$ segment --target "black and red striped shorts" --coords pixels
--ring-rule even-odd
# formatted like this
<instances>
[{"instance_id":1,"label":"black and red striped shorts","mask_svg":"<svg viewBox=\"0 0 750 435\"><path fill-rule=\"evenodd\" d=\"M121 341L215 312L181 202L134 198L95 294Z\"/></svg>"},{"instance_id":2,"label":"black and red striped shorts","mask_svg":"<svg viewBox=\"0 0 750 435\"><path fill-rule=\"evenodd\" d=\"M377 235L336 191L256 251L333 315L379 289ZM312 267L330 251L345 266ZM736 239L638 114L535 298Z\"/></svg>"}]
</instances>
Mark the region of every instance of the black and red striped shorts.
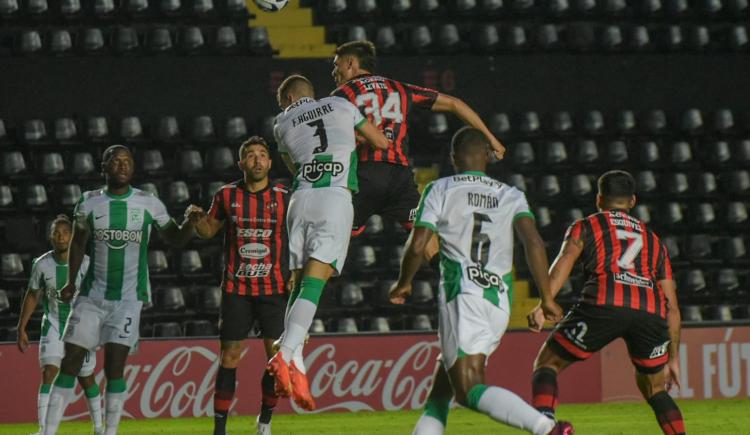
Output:
<instances>
[{"instance_id":1,"label":"black and red striped shorts","mask_svg":"<svg viewBox=\"0 0 750 435\"><path fill-rule=\"evenodd\" d=\"M623 338L627 346L631 361L639 372L645 374L658 373L668 361L668 353L670 340L666 320L658 315L630 308L592 305L583 303L579 303L570 310L548 338L547 344L557 355L571 361L585 360L617 338Z\"/></svg>"}]
</instances>

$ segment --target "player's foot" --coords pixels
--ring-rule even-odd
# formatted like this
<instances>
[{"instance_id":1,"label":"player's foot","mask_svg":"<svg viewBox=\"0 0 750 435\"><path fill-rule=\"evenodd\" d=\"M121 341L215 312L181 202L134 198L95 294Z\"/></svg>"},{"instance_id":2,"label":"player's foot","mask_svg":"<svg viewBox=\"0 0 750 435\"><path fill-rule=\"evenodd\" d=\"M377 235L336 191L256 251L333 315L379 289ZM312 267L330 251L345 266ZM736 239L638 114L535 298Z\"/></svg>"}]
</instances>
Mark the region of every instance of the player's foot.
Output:
<instances>
[{"instance_id":1,"label":"player's foot","mask_svg":"<svg viewBox=\"0 0 750 435\"><path fill-rule=\"evenodd\" d=\"M44 432L43 429L40 428L38 432L33 433L30 435L43 435Z\"/></svg>"},{"instance_id":2,"label":"player's foot","mask_svg":"<svg viewBox=\"0 0 750 435\"><path fill-rule=\"evenodd\" d=\"M257 430L256 435L272 435L271 428L271 423L261 423L258 418L256 418Z\"/></svg>"},{"instance_id":3,"label":"player's foot","mask_svg":"<svg viewBox=\"0 0 750 435\"><path fill-rule=\"evenodd\" d=\"M290 378L290 369L287 363L283 359L280 352L278 352L270 359L267 365L267 371L275 378L275 394L281 397L289 397L292 393L292 384Z\"/></svg>"},{"instance_id":4,"label":"player's foot","mask_svg":"<svg viewBox=\"0 0 750 435\"><path fill-rule=\"evenodd\" d=\"M308 381L305 373L304 373L298 369L292 360L289 370L292 386L292 397L296 404L302 408L308 411L315 409L315 404L310 391Z\"/></svg>"},{"instance_id":5,"label":"player's foot","mask_svg":"<svg viewBox=\"0 0 750 435\"><path fill-rule=\"evenodd\" d=\"M104 435L105 433L105 427L103 426L99 426L101 427L95 427L94 430L94 435Z\"/></svg>"},{"instance_id":6,"label":"player's foot","mask_svg":"<svg viewBox=\"0 0 750 435\"><path fill-rule=\"evenodd\" d=\"M574 435L575 431L573 426L570 422L562 421L558 421L549 434L550 435Z\"/></svg>"},{"instance_id":7,"label":"player's foot","mask_svg":"<svg viewBox=\"0 0 750 435\"><path fill-rule=\"evenodd\" d=\"M281 343L281 338L275 340L272 344L272 351L274 354L279 352L280 351ZM304 344L307 344L309 341L310 336L311 335L307 334L304 341Z\"/></svg>"}]
</instances>

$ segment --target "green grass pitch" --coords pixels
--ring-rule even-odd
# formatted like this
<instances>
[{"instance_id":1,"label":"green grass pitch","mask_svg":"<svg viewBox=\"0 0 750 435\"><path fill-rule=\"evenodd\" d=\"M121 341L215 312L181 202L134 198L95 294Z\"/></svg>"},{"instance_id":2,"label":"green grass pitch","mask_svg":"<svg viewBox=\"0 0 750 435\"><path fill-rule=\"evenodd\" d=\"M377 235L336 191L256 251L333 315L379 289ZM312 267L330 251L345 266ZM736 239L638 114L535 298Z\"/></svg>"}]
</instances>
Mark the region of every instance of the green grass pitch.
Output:
<instances>
[{"instance_id":1,"label":"green grass pitch","mask_svg":"<svg viewBox=\"0 0 750 435\"><path fill-rule=\"evenodd\" d=\"M316 415L279 415L274 418L273 431L274 435L297 434L351 435L356 434L409 434L420 413L416 411L395 412L351 413L332 413ZM561 405L558 411L558 418L573 421L578 435L656 435L661 434L650 408L644 403L613 403L586 405ZM698 401L682 400L678 402L683 412L688 433L713 435L750 434L750 400L710 400ZM210 434L212 430L212 419L208 418L180 419L128 420L122 422L119 433L124 435L171 434ZM447 434L468 434L473 435L496 434L521 434L522 432L494 422L486 417L465 409L454 409L449 416ZM254 424L254 417L231 417L228 424L228 433L234 435L254 433L251 429ZM59 434L91 434L91 424L83 422L63 423ZM18 425L0 425L0 434L24 435L37 431L34 424Z\"/></svg>"}]
</instances>

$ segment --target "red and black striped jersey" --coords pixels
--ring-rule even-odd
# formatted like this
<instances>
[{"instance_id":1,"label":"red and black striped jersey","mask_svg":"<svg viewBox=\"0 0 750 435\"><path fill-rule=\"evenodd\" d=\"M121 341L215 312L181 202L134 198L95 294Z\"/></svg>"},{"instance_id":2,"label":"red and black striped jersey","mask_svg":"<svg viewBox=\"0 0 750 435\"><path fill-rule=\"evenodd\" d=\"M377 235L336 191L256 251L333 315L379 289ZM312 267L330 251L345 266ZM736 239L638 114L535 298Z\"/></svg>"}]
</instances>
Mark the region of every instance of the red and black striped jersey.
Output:
<instances>
[{"instance_id":1,"label":"red and black striped jersey","mask_svg":"<svg viewBox=\"0 0 750 435\"><path fill-rule=\"evenodd\" d=\"M281 294L285 293L285 283L288 276L288 246L285 220L290 194L288 188L281 184L271 184L263 190L253 193L246 190L244 181L240 180L221 187L215 194L208 214L215 219L224 221L224 265L222 279L222 288L228 293L253 296Z\"/></svg>"},{"instance_id":2,"label":"red and black striped jersey","mask_svg":"<svg viewBox=\"0 0 750 435\"><path fill-rule=\"evenodd\" d=\"M360 112L371 122L383 132L390 142L388 150L375 150L363 143L358 143L359 161L366 161L385 162L409 167L409 162L407 157L409 138L409 117L413 107L428 109L432 107L437 98L439 93L435 90L392 80L381 76L368 74L356 77L334 90L331 95L338 96L346 99L359 108Z\"/></svg>"},{"instance_id":3,"label":"red and black striped jersey","mask_svg":"<svg viewBox=\"0 0 750 435\"><path fill-rule=\"evenodd\" d=\"M593 214L572 224L565 233L565 240L579 240L583 242L582 258L585 280L581 301L596 305L604 305L642 310L665 317L667 301L658 283L661 280L673 279L671 265L667 249L658 236L642 222L623 211L615 210L609 210Z\"/></svg>"}]
</instances>

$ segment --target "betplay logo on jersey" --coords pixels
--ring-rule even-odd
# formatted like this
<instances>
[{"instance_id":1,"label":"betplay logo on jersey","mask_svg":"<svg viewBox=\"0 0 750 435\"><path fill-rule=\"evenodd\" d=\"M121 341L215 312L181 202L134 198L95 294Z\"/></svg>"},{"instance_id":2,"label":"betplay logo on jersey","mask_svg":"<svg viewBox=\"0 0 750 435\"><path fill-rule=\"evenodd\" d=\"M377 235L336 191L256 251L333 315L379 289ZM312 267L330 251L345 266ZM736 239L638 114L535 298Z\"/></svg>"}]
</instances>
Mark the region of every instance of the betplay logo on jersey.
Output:
<instances>
[{"instance_id":1,"label":"betplay logo on jersey","mask_svg":"<svg viewBox=\"0 0 750 435\"><path fill-rule=\"evenodd\" d=\"M498 288L500 292L504 291L504 287L501 284L502 280L499 276L491 272L485 270L478 265L468 266L467 269L468 278L480 287L485 289L493 287Z\"/></svg>"},{"instance_id":2,"label":"betplay logo on jersey","mask_svg":"<svg viewBox=\"0 0 750 435\"><path fill-rule=\"evenodd\" d=\"M344 172L344 166L341 162L321 161L316 160L312 162L302 165L301 169L301 173L304 179L312 183L316 182L322 178L326 174L330 174L334 177Z\"/></svg>"}]
</instances>

